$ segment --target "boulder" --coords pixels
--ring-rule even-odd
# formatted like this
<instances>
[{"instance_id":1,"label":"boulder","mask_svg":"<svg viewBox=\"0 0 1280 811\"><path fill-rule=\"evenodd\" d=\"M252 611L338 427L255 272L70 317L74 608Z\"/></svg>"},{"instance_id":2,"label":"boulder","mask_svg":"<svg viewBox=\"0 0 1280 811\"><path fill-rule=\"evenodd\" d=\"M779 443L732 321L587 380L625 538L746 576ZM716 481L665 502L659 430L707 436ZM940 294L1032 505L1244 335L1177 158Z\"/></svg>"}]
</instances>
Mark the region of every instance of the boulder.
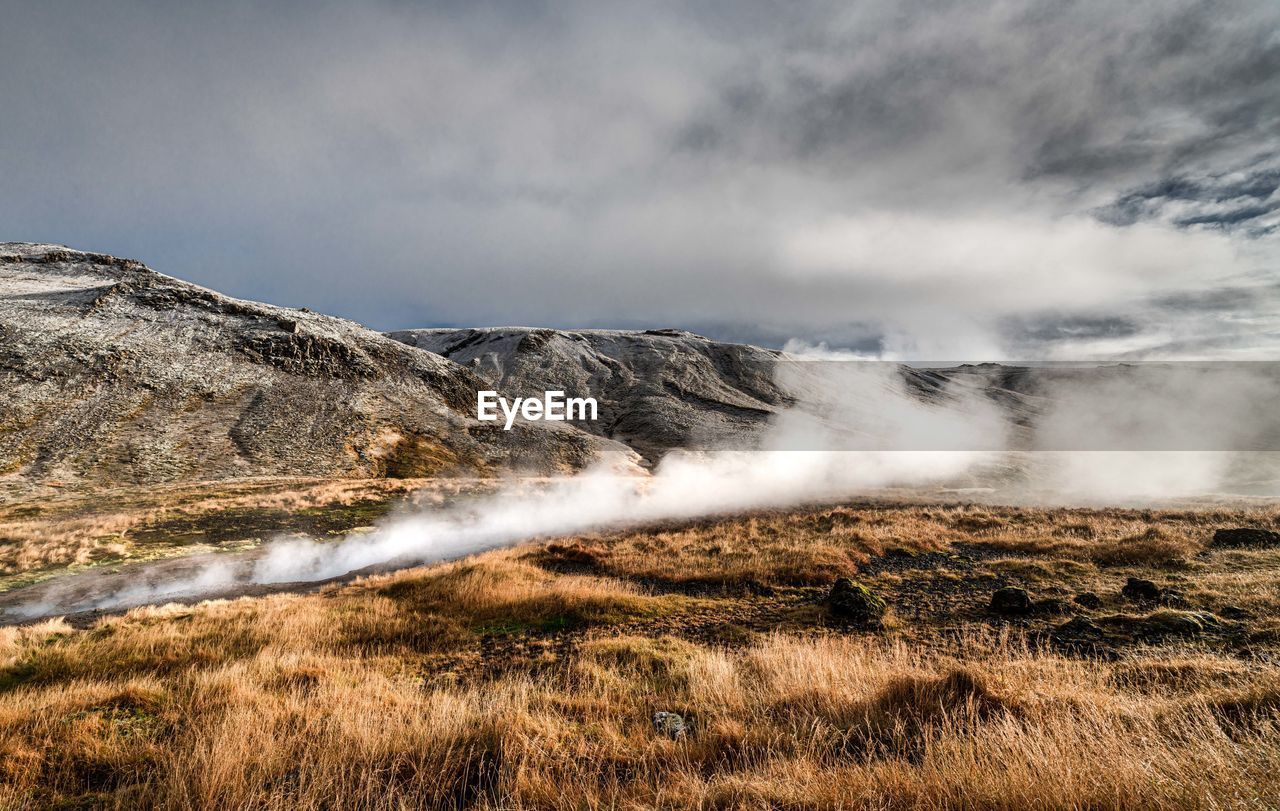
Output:
<instances>
[{"instance_id":1,"label":"boulder","mask_svg":"<svg viewBox=\"0 0 1280 811\"><path fill-rule=\"evenodd\" d=\"M1030 595L1025 589L1014 587L1004 587L994 592L991 597L990 608L995 613L1006 615L1025 615L1031 612L1033 605Z\"/></svg>"},{"instance_id":2,"label":"boulder","mask_svg":"<svg viewBox=\"0 0 1280 811\"><path fill-rule=\"evenodd\" d=\"M688 736L688 725L684 717L677 713L666 711L658 711L653 714L653 725L657 733L674 740Z\"/></svg>"},{"instance_id":3,"label":"boulder","mask_svg":"<svg viewBox=\"0 0 1280 811\"><path fill-rule=\"evenodd\" d=\"M845 577L837 579L828 595L827 600L828 609L835 616L844 620L866 625L878 625L886 612L886 602L863 585L849 578Z\"/></svg>"},{"instance_id":4,"label":"boulder","mask_svg":"<svg viewBox=\"0 0 1280 811\"><path fill-rule=\"evenodd\" d=\"M1210 545L1217 548L1263 548L1280 546L1280 532L1256 528L1240 528L1216 529Z\"/></svg>"},{"instance_id":5,"label":"boulder","mask_svg":"<svg viewBox=\"0 0 1280 811\"><path fill-rule=\"evenodd\" d=\"M1102 600L1095 592L1083 592L1075 596L1073 600L1076 604L1084 608L1092 610L1099 609L1102 605Z\"/></svg>"},{"instance_id":6,"label":"boulder","mask_svg":"<svg viewBox=\"0 0 1280 811\"><path fill-rule=\"evenodd\" d=\"M1130 577L1121 591L1122 596L1131 602L1140 603L1153 603L1172 608L1190 608L1190 602L1182 590L1172 587L1162 587L1152 581L1138 578Z\"/></svg>"},{"instance_id":7,"label":"boulder","mask_svg":"<svg viewBox=\"0 0 1280 811\"><path fill-rule=\"evenodd\" d=\"M1156 602L1160 599L1162 592L1161 588L1152 581L1133 577L1129 577L1121 592L1122 596L1131 602Z\"/></svg>"}]
</instances>

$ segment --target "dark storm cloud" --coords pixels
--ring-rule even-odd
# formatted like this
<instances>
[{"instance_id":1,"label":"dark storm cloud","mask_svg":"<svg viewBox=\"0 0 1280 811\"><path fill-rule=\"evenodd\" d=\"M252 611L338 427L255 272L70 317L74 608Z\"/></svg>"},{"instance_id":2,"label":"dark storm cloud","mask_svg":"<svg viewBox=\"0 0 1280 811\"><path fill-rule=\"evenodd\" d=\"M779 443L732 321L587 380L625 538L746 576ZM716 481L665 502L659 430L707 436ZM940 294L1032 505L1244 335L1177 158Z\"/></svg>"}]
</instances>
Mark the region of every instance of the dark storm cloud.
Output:
<instances>
[{"instance_id":1,"label":"dark storm cloud","mask_svg":"<svg viewBox=\"0 0 1280 811\"><path fill-rule=\"evenodd\" d=\"M1213 306L1212 297L1260 287L1274 270L1280 115L1280 6L1268 1L1126 3L1094 2L740 2L618 4L593 2L105 3L50 0L7 4L0 30L0 216L5 238L42 240L136 256L165 271L240 295L337 312L380 327L521 322L557 326L678 326L781 346L789 336L895 355L1015 354L1093 346L1131 353L1229 334L1240 351L1274 346L1269 296L1245 295L1235 312ZM1189 334L1173 336L1163 301L1182 296ZM1111 321L1133 325L1129 334L1087 332Z\"/></svg>"},{"instance_id":2,"label":"dark storm cloud","mask_svg":"<svg viewBox=\"0 0 1280 811\"><path fill-rule=\"evenodd\" d=\"M1164 4L1039 3L974 5L913 2L898 7L850 15L854 24L819 32L784 25L784 41L803 42L803 59L768 53L751 62L748 73L727 78L715 104L683 130L681 144L718 150L733 142L762 159L811 161L824 167L862 160L882 152L902 154L921 144L949 155L983 145L1013 148L999 156L1016 177L1062 177L1073 182L1109 181L1272 145L1280 132L1280 41L1276 37L1277 13L1261 4L1168 3Z\"/></svg>"},{"instance_id":3,"label":"dark storm cloud","mask_svg":"<svg viewBox=\"0 0 1280 811\"><path fill-rule=\"evenodd\" d=\"M1192 312L1217 312L1248 311L1258 304L1260 291L1237 287L1226 287L1199 291L1193 293L1187 292L1175 293L1157 297L1153 302L1156 306L1173 311ZM1276 292L1273 285L1272 293Z\"/></svg>"},{"instance_id":4,"label":"dark storm cloud","mask_svg":"<svg viewBox=\"0 0 1280 811\"><path fill-rule=\"evenodd\" d=\"M1273 21L1259 26L1241 25L1242 18L1206 3L1182 7L1162 19L1156 14L1148 31L1122 31L1111 42L1120 47L1106 59L1092 65L1098 93L1092 95L1090 109L1080 117L1056 126L1036 151L1029 175L1110 176L1127 164L1162 173L1181 166L1228 159L1252 147L1272 145L1280 130L1280 96L1275 89L1280 70L1280 47ZM1159 115L1164 112L1194 116L1196 126L1180 131L1177 127L1163 126Z\"/></svg>"},{"instance_id":5,"label":"dark storm cloud","mask_svg":"<svg viewBox=\"0 0 1280 811\"><path fill-rule=\"evenodd\" d=\"M1280 204L1249 206L1227 209L1219 212L1180 217L1174 221L1177 226L1186 227L1200 225L1209 225L1227 228L1255 221L1270 214L1280 208ZM1263 230L1254 232L1250 235L1263 236L1269 233L1275 226L1268 226Z\"/></svg>"},{"instance_id":6,"label":"dark storm cloud","mask_svg":"<svg viewBox=\"0 0 1280 811\"><path fill-rule=\"evenodd\" d=\"M1006 322L1006 327L1018 345L1028 341L1042 344L1070 340L1109 338L1125 338L1141 334L1141 325L1133 320L1119 316L1087 316L1055 315L1047 313L1039 315L1033 322L1022 319L1011 319Z\"/></svg>"},{"instance_id":7,"label":"dark storm cloud","mask_svg":"<svg viewBox=\"0 0 1280 811\"><path fill-rule=\"evenodd\" d=\"M1203 226L1237 230L1244 236L1256 238L1270 234L1276 227L1269 217L1280 209L1280 172L1275 157L1269 156L1259 165L1250 166L1234 172L1199 177L1177 176L1166 178L1125 193L1113 202L1095 210L1095 216L1110 224L1125 226L1142 221L1163 219L1180 228Z\"/></svg>"}]
</instances>

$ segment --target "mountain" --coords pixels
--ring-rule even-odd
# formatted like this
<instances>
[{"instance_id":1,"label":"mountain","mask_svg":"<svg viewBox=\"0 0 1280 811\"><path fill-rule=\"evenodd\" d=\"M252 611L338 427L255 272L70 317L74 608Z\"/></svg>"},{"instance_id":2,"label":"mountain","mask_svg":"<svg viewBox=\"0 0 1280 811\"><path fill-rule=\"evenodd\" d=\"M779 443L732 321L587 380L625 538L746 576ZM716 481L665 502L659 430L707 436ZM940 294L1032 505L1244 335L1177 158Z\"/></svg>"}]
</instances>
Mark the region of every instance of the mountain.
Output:
<instances>
[{"instance_id":1,"label":"mountain","mask_svg":"<svg viewBox=\"0 0 1280 811\"><path fill-rule=\"evenodd\" d=\"M415 329L387 333L393 339L456 361L507 396L540 396L545 390L564 390L568 396L597 398L599 409L597 421L575 423L584 430L628 444L652 462L673 448L714 448L751 447L771 417L792 400L775 382L775 367L783 353L747 345L721 343L680 330L617 331L613 330L557 330L514 327L476 329Z\"/></svg>"},{"instance_id":2,"label":"mountain","mask_svg":"<svg viewBox=\"0 0 1280 811\"><path fill-rule=\"evenodd\" d=\"M411 476L519 469L547 472L580 468L602 451L627 449L562 423L521 424L509 432L474 419L476 390L485 386L476 375L455 363L340 318L231 298L156 272L135 261L48 245L0 242L0 466L0 475L9 479L87 481L110 483L217 479L246 476Z\"/></svg>"},{"instance_id":3,"label":"mountain","mask_svg":"<svg viewBox=\"0 0 1280 811\"><path fill-rule=\"evenodd\" d=\"M1036 396L1011 390L1011 382L993 374L982 378L966 368L928 370L875 362L815 361L760 347L719 342L682 330L558 330L518 327L458 329L412 329L387 333L390 337L460 363L507 397L537 396L547 389L563 389L571 396L594 396L600 404L599 421L577 423L581 429L628 444L652 463L672 449L747 449L759 447L767 430L783 412L804 413L824 438L802 449L821 448L826 440L857 442L864 425L840 403L832 402L833 393L850 390L861 398L882 387L924 405L944 405L962 391L976 391L1007 409L1011 418L1024 419L1035 406ZM871 397L873 408L895 408L905 401ZM873 425L880 415L868 415Z\"/></svg>"},{"instance_id":4,"label":"mountain","mask_svg":"<svg viewBox=\"0 0 1280 811\"><path fill-rule=\"evenodd\" d=\"M209 480L255 476L392 477L572 472L611 450L651 464L673 449L905 447L911 449L1258 449L1280 448L1280 427L1269 406L1280 392L1280 369L1274 364L1078 364L1014 366L985 363L930 370L881 363L823 363L749 345L723 343L684 331L555 330L530 328L418 329L382 334L341 318L231 298L153 271L139 262L48 245L0 242L0 488L27 482L114 483ZM512 398L557 390L599 401L596 421L517 422L512 430L475 419L477 392L488 388ZM994 405L996 429L973 432L969 423L983 424L983 404Z\"/></svg>"}]
</instances>

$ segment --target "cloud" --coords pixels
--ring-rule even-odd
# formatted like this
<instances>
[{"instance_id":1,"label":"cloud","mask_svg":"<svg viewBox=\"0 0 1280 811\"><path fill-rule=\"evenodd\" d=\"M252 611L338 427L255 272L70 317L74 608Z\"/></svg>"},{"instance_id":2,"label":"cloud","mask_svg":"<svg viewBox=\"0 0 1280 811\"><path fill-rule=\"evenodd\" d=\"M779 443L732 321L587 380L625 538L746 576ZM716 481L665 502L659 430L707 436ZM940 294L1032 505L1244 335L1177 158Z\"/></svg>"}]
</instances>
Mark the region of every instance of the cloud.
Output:
<instances>
[{"instance_id":1,"label":"cloud","mask_svg":"<svg viewBox=\"0 0 1280 811\"><path fill-rule=\"evenodd\" d=\"M1100 221L1125 227L1143 221L1163 221L1184 229L1200 226L1235 232L1254 239L1272 235L1280 225L1280 160L1270 156L1257 164L1233 171L1196 177L1175 176L1138 188L1095 210L1095 215Z\"/></svg>"},{"instance_id":2,"label":"cloud","mask_svg":"<svg viewBox=\"0 0 1280 811\"><path fill-rule=\"evenodd\" d=\"M1012 322L1122 320L1136 331L1123 337L1126 352L1270 350L1278 340L1265 311L1276 264L1275 142L1280 106L1272 85L1280 59L1280 8L1269 2L1078 3L820 2L782 8L760 1L632 5L576 2L183 4L52 0L9 8L0 35L0 168L9 191L0 201L5 238L53 241L143 258L158 269L243 296L340 313L380 328L517 322L558 326L685 326L718 335L780 344L789 336L894 354L1072 352L1083 336L1009 328ZM1245 289L1238 312L1197 303ZM1196 328L1165 325L1172 299Z\"/></svg>"}]
</instances>

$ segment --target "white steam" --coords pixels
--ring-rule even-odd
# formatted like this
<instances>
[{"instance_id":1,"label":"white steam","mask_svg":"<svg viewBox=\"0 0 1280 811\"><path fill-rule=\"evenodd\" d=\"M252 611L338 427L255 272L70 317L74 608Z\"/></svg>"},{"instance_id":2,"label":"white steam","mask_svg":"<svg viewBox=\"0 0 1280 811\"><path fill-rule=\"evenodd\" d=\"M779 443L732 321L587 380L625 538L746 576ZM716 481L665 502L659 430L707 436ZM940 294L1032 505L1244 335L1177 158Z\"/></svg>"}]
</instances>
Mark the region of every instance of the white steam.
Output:
<instances>
[{"instance_id":1,"label":"white steam","mask_svg":"<svg viewBox=\"0 0 1280 811\"><path fill-rule=\"evenodd\" d=\"M961 472L968 464L957 454L920 452L850 453L819 451L738 452L672 453L649 476L636 469L624 470L621 460L606 460L579 475L537 483L514 483L497 493L434 512L424 512L395 519L372 532L353 534L333 543L288 538L274 541L251 555L211 560L180 576L147 577L146 571L92 579L93 572L44 584L37 599L7 610L5 618L14 620L97 609L108 610L170 600L229 593L256 585L312 583L387 564L401 567L454 558L531 539L767 507L777 507L830 498L891 483L914 485Z\"/></svg>"},{"instance_id":2,"label":"white steam","mask_svg":"<svg viewBox=\"0 0 1280 811\"><path fill-rule=\"evenodd\" d=\"M498 493L438 510L399 517L370 532L327 543L281 539L243 556L217 555L185 569L140 566L118 576L70 577L33 587L36 596L7 612L7 618L18 619L237 592L249 587L322 581L375 567L406 566L452 558L531 539L842 498L885 488L991 487L1003 502L1118 503L1167 499L1218 492L1231 478L1245 481L1256 494L1275 494L1275 454L1231 454L1215 449L1265 441L1266 406L1274 401L1275 380L1240 368L1207 380L1115 375L1104 378L1061 376L1038 402L1013 402L1034 412L1042 427L1032 434L984 389L980 379L954 381L924 397L894 363L779 363L777 383L796 398L796 405L776 418L757 451L671 453L649 474L612 458L577 476L537 483L513 483ZM1173 445L1165 450L1127 450L1135 432L1154 431L1154 446L1168 435L1161 426L1175 427ZM923 373L912 378L917 387L938 382Z\"/></svg>"}]
</instances>

